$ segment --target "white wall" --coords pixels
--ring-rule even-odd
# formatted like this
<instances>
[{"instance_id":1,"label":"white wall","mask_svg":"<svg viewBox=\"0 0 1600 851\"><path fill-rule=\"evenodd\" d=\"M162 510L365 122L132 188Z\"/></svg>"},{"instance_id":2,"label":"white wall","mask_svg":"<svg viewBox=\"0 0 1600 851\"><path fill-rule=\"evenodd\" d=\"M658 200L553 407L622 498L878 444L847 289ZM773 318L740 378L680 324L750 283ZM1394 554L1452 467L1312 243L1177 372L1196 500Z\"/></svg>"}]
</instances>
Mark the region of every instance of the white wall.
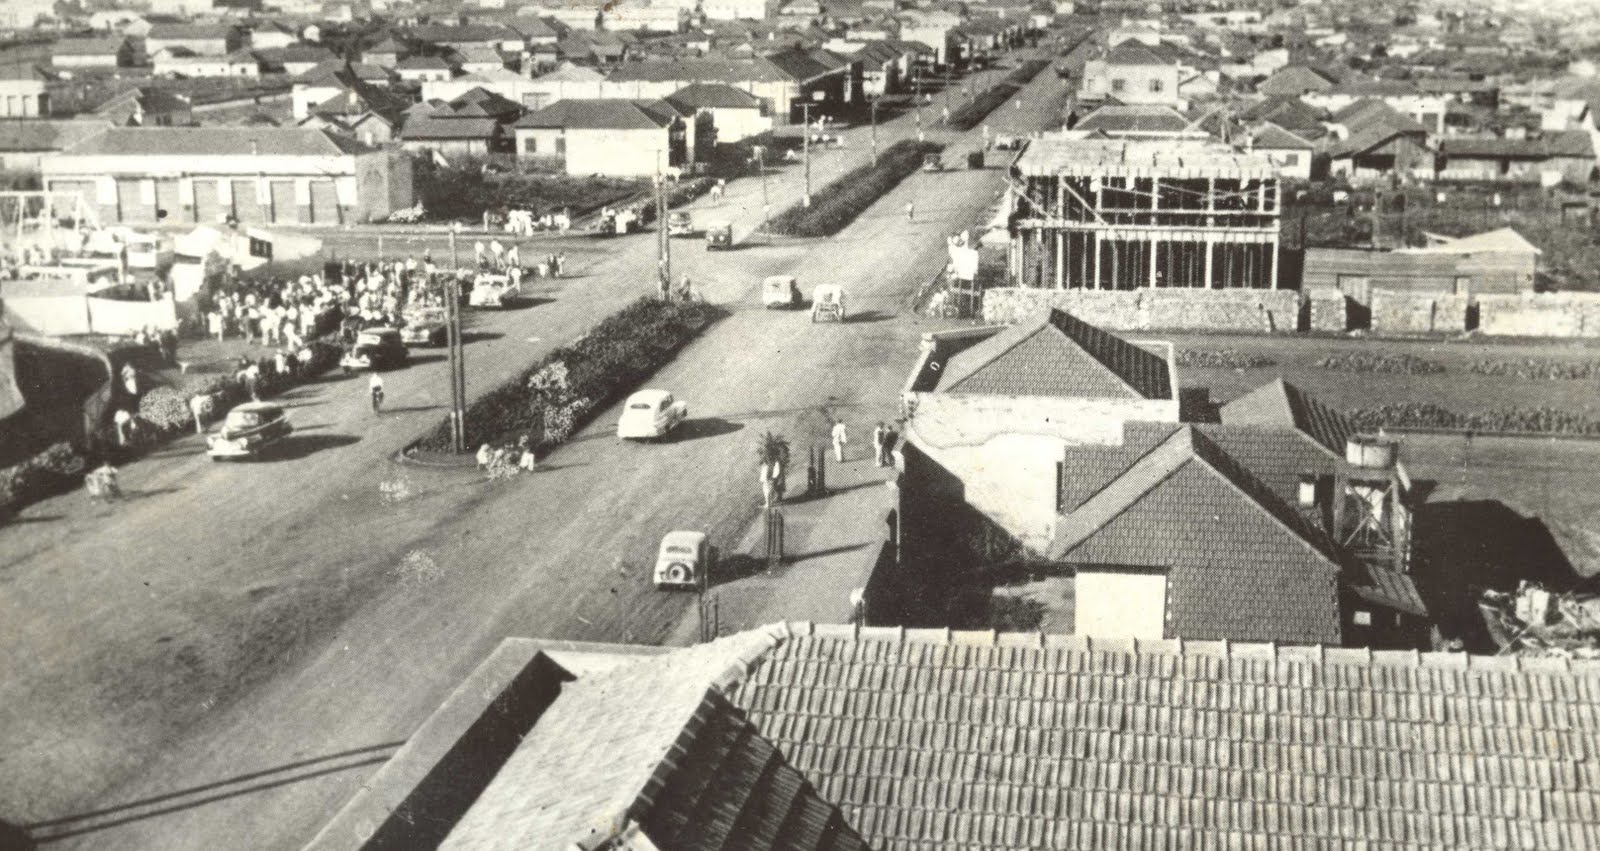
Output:
<instances>
[{"instance_id":1,"label":"white wall","mask_svg":"<svg viewBox=\"0 0 1600 851\"><path fill-rule=\"evenodd\" d=\"M772 116L762 116L759 110L749 109L712 109L711 111L717 132L717 141L721 143L730 143L771 130L773 124Z\"/></svg>"},{"instance_id":2,"label":"white wall","mask_svg":"<svg viewBox=\"0 0 1600 851\"><path fill-rule=\"evenodd\" d=\"M1132 637L1144 639L1163 639L1166 619L1166 574L1158 572L1126 572L1111 570L1086 570L1079 567L1074 583L1074 630L1077 635L1100 637Z\"/></svg>"},{"instance_id":3,"label":"white wall","mask_svg":"<svg viewBox=\"0 0 1600 851\"><path fill-rule=\"evenodd\" d=\"M567 134L566 172L578 176L596 174L620 176L647 176L655 174L658 164L657 151L666 151L668 146L668 131L664 128L657 130L635 130L625 131L568 129ZM664 164L664 153L659 160Z\"/></svg>"}]
</instances>

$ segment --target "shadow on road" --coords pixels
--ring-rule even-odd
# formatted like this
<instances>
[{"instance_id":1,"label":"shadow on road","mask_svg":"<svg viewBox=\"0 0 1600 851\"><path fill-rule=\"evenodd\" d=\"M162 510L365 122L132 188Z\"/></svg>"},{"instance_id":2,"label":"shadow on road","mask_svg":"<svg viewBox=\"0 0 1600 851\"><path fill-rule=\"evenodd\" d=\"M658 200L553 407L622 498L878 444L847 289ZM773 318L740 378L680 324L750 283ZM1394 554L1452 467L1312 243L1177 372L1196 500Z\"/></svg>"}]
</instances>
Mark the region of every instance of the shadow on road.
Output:
<instances>
[{"instance_id":1,"label":"shadow on road","mask_svg":"<svg viewBox=\"0 0 1600 851\"><path fill-rule=\"evenodd\" d=\"M894 314L876 310L868 310L846 316L845 322L849 324L866 324L886 321L894 318Z\"/></svg>"},{"instance_id":2,"label":"shadow on road","mask_svg":"<svg viewBox=\"0 0 1600 851\"><path fill-rule=\"evenodd\" d=\"M463 344L469 344L500 339L505 336L502 332L480 331L464 331L462 335Z\"/></svg>"},{"instance_id":3,"label":"shadow on road","mask_svg":"<svg viewBox=\"0 0 1600 851\"><path fill-rule=\"evenodd\" d=\"M359 442L362 438L351 435L341 435L323 434L321 435L296 435L284 440L268 458L262 460L281 461L300 460L320 451L346 446Z\"/></svg>"},{"instance_id":4,"label":"shadow on road","mask_svg":"<svg viewBox=\"0 0 1600 851\"><path fill-rule=\"evenodd\" d=\"M717 560L713 569L707 577L707 589L712 588L746 579L767 572L766 561L747 554L736 553L724 555Z\"/></svg>"},{"instance_id":5,"label":"shadow on road","mask_svg":"<svg viewBox=\"0 0 1600 851\"><path fill-rule=\"evenodd\" d=\"M744 424L713 417L686 420L660 441L664 443L679 443L699 439L719 436L739 431L745 428Z\"/></svg>"},{"instance_id":6,"label":"shadow on road","mask_svg":"<svg viewBox=\"0 0 1600 851\"><path fill-rule=\"evenodd\" d=\"M785 564L795 564L809 559L839 554L859 550L872 545L864 542L856 544L833 547L806 553L786 556L784 560Z\"/></svg>"},{"instance_id":7,"label":"shadow on road","mask_svg":"<svg viewBox=\"0 0 1600 851\"><path fill-rule=\"evenodd\" d=\"M443 409L445 406L441 404L433 404L431 405L419 405L403 407L386 407L381 410L381 414L391 414L419 412Z\"/></svg>"},{"instance_id":8,"label":"shadow on road","mask_svg":"<svg viewBox=\"0 0 1600 851\"><path fill-rule=\"evenodd\" d=\"M42 844L91 833L150 818L175 813L246 794L267 790L351 769L385 762L404 741L397 741L337 752L319 757L292 762L269 769L243 774L223 780L114 806L21 826L21 830L32 837L31 842ZM0 839L8 838L4 830L0 830ZM0 842L0 847L14 847Z\"/></svg>"}]
</instances>

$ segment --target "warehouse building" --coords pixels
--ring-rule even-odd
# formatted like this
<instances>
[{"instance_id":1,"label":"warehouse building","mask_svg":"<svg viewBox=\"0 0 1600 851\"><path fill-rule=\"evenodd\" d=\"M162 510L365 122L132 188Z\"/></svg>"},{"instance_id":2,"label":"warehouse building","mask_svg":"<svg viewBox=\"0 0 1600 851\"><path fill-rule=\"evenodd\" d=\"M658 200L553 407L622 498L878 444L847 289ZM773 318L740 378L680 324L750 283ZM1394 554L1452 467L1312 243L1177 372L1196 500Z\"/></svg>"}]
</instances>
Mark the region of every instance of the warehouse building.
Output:
<instances>
[{"instance_id":1,"label":"warehouse building","mask_svg":"<svg viewBox=\"0 0 1600 851\"><path fill-rule=\"evenodd\" d=\"M243 224L303 224L330 225L379 220L414 204L411 164L404 154L371 147L346 137L320 129L256 127L117 127L42 158L41 170L47 190L76 194L97 209L101 223L155 224L215 224L231 218Z\"/></svg>"},{"instance_id":2,"label":"warehouse building","mask_svg":"<svg viewBox=\"0 0 1600 851\"><path fill-rule=\"evenodd\" d=\"M1011 166L1013 236L1010 253L1011 276L1017 286L1058 289L1131 290L1148 287L1223 289L1234 288L1278 289L1279 283L1279 170L1267 155L1205 140L1145 140L1092 138L1070 131L1033 140Z\"/></svg>"}]
</instances>

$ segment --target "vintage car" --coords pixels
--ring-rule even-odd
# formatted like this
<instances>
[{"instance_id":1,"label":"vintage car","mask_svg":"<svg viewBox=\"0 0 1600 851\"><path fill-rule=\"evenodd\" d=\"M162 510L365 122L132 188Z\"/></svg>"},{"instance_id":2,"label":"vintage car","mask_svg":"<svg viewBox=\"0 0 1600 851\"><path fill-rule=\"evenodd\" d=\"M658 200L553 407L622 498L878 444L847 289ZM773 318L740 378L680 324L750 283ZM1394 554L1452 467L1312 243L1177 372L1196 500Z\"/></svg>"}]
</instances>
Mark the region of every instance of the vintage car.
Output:
<instances>
[{"instance_id":1,"label":"vintage car","mask_svg":"<svg viewBox=\"0 0 1600 851\"><path fill-rule=\"evenodd\" d=\"M401 333L403 343L409 346L445 346L448 338L448 318L446 308L439 306L416 307L406 312Z\"/></svg>"},{"instance_id":2,"label":"vintage car","mask_svg":"<svg viewBox=\"0 0 1600 851\"><path fill-rule=\"evenodd\" d=\"M815 322L827 320L843 322L845 318L845 299L842 287L835 285L819 285L814 289L811 310L811 320Z\"/></svg>"},{"instance_id":3,"label":"vintage car","mask_svg":"<svg viewBox=\"0 0 1600 851\"><path fill-rule=\"evenodd\" d=\"M494 308L504 307L519 294L520 287L512 282L507 274L483 272L474 277L469 298L469 305L473 307Z\"/></svg>"},{"instance_id":4,"label":"vintage car","mask_svg":"<svg viewBox=\"0 0 1600 851\"><path fill-rule=\"evenodd\" d=\"M935 153L930 153L925 155L922 167L923 171L934 172L942 171L944 166L940 155Z\"/></svg>"},{"instance_id":5,"label":"vintage car","mask_svg":"<svg viewBox=\"0 0 1600 851\"><path fill-rule=\"evenodd\" d=\"M229 411L219 431L207 436L207 451L213 461L260 457L266 449L288 436L293 430L285 411L278 405L260 402L247 402Z\"/></svg>"},{"instance_id":6,"label":"vintage car","mask_svg":"<svg viewBox=\"0 0 1600 851\"><path fill-rule=\"evenodd\" d=\"M408 355L399 330L392 328L368 328L357 333L355 343L339 362L344 374L357 370L385 370L399 367L405 364Z\"/></svg>"},{"instance_id":7,"label":"vintage car","mask_svg":"<svg viewBox=\"0 0 1600 851\"><path fill-rule=\"evenodd\" d=\"M727 222L718 221L708 223L705 229L706 245L706 250L727 250L733 248L733 232L732 225Z\"/></svg>"},{"instance_id":8,"label":"vintage car","mask_svg":"<svg viewBox=\"0 0 1600 851\"><path fill-rule=\"evenodd\" d=\"M803 298L795 277L791 276L769 276L763 280L762 297L762 303L765 308L799 308L803 302Z\"/></svg>"},{"instance_id":9,"label":"vintage car","mask_svg":"<svg viewBox=\"0 0 1600 851\"><path fill-rule=\"evenodd\" d=\"M664 436L687 418L687 403L675 400L669 391L658 389L644 389L636 392L629 396L619 419L616 432L619 439L654 439Z\"/></svg>"},{"instance_id":10,"label":"vintage car","mask_svg":"<svg viewBox=\"0 0 1600 851\"><path fill-rule=\"evenodd\" d=\"M691 214L683 211L675 211L668 214L667 229L669 236L692 236L696 233Z\"/></svg>"},{"instance_id":11,"label":"vintage car","mask_svg":"<svg viewBox=\"0 0 1600 851\"><path fill-rule=\"evenodd\" d=\"M716 549L708 542L707 535L701 531L670 531L661 541L654 570L654 583L658 589L667 588L696 588L705 586L716 559Z\"/></svg>"}]
</instances>

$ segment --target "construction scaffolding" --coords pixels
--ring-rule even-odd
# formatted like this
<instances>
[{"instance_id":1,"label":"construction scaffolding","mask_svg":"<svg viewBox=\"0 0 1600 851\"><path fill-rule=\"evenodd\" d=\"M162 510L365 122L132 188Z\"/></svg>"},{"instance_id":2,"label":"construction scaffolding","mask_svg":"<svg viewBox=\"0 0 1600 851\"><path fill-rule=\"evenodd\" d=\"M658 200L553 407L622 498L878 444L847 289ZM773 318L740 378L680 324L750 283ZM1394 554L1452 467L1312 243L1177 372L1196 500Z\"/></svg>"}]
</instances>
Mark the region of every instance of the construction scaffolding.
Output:
<instances>
[{"instance_id":1,"label":"construction scaffolding","mask_svg":"<svg viewBox=\"0 0 1600 851\"><path fill-rule=\"evenodd\" d=\"M1035 139L1008 170L1013 199L1010 271L1014 285L1031 288L1121 290L1155 287L1277 289L1280 204L1277 171L1265 156L1204 140L1116 140L1067 132Z\"/></svg>"}]
</instances>

